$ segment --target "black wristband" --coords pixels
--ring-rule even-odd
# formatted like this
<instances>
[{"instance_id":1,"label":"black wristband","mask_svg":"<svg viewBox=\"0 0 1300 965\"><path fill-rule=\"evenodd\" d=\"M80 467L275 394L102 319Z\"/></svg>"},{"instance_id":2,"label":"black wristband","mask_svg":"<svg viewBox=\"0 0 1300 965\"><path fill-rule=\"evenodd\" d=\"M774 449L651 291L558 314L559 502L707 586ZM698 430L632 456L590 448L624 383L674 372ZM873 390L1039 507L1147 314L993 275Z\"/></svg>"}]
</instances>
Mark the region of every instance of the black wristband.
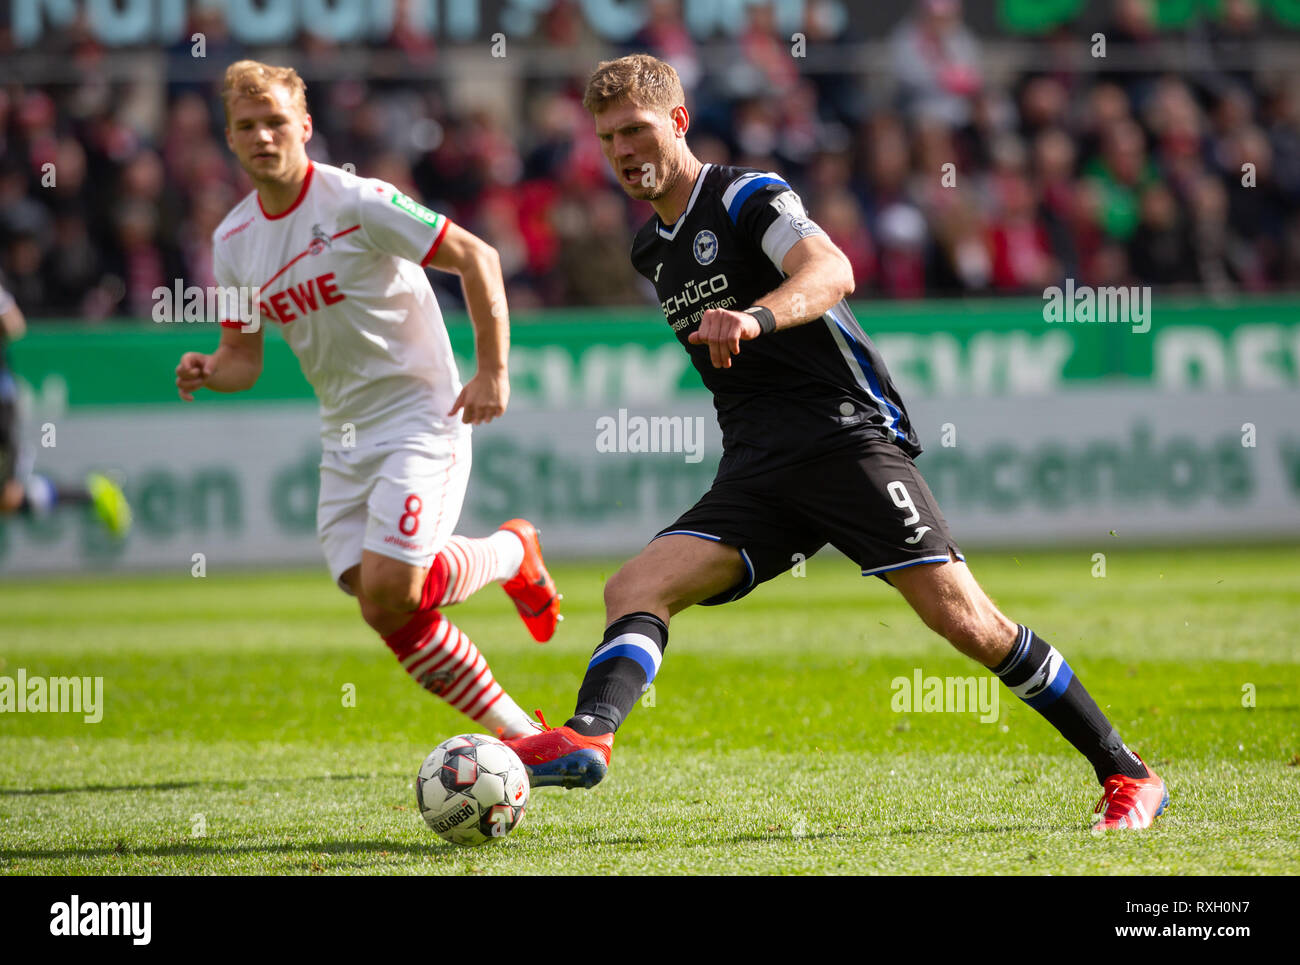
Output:
<instances>
[{"instance_id":1,"label":"black wristband","mask_svg":"<svg viewBox=\"0 0 1300 965\"><path fill-rule=\"evenodd\" d=\"M754 316L760 326L761 334L769 334L776 330L776 321L774 313L768 308L763 306L754 306L744 311Z\"/></svg>"}]
</instances>

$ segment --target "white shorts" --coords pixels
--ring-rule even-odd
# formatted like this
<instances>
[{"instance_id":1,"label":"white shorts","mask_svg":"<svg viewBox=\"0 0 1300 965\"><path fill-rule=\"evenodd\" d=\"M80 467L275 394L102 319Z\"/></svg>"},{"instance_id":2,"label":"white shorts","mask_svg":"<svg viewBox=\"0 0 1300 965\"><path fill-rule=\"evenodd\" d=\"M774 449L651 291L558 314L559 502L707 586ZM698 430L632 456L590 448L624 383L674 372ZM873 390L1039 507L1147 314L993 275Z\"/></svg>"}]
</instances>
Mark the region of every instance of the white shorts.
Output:
<instances>
[{"instance_id":1,"label":"white shorts","mask_svg":"<svg viewBox=\"0 0 1300 965\"><path fill-rule=\"evenodd\" d=\"M361 563L363 549L420 567L428 567L456 529L471 469L471 438L467 426L458 435L444 439L428 437L402 442L380 450L354 451L327 451L322 454L317 522L318 534L332 576L346 592L351 592L339 579L349 569Z\"/></svg>"}]
</instances>

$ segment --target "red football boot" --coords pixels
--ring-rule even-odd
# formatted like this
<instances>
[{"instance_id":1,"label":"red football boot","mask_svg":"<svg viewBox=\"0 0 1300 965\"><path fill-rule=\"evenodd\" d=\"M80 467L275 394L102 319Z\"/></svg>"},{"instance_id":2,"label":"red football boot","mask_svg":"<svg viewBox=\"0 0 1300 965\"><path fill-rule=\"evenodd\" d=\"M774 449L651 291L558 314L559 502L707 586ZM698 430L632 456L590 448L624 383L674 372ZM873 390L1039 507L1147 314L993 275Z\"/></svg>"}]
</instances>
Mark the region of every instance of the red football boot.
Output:
<instances>
[{"instance_id":1,"label":"red football boot","mask_svg":"<svg viewBox=\"0 0 1300 965\"><path fill-rule=\"evenodd\" d=\"M1165 783L1142 761L1148 775L1143 778L1133 778L1118 774L1110 776L1104 783L1104 792L1094 811L1102 817L1094 819L1093 830L1098 831L1122 829L1147 829L1156 817L1163 813L1169 801L1169 796Z\"/></svg>"},{"instance_id":2,"label":"red football boot","mask_svg":"<svg viewBox=\"0 0 1300 965\"><path fill-rule=\"evenodd\" d=\"M543 643L552 638L558 624L563 618L559 612L561 597L543 561L539 536L534 526L526 520L517 518L506 522L499 528L513 532L524 545L524 557L518 574L503 584L503 588L513 601L524 623L536 641Z\"/></svg>"},{"instance_id":3,"label":"red football boot","mask_svg":"<svg viewBox=\"0 0 1300 965\"><path fill-rule=\"evenodd\" d=\"M518 755L528 771L532 787L546 786L579 787L589 788L600 782L606 774L612 755L614 733L591 737L584 736L567 726L550 729L541 713L536 711L544 729L538 733L504 741Z\"/></svg>"}]
</instances>

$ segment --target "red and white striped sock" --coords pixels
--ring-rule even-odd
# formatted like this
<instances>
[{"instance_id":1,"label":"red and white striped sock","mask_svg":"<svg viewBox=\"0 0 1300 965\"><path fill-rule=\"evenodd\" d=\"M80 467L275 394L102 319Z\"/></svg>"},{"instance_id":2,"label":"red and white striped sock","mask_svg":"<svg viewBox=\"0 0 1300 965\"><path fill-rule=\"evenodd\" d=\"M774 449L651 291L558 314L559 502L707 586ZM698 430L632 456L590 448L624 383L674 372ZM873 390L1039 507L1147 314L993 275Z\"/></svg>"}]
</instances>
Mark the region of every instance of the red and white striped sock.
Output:
<instances>
[{"instance_id":1,"label":"red and white striped sock","mask_svg":"<svg viewBox=\"0 0 1300 965\"><path fill-rule=\"evenodd\" d=\"M489 583L509 580L517 574L523 561L523 544L512 531L500 530L488 537L480 539L452 536L439 554L445 566L446 578L445 589L435 606L445 606L461 602Z\"/></svg>"},{"instance_id":2,"label":"red and white striped sock","mask_svg":"<svg viewBox=\"0 0 1300 965\"><path fill-rule=\"evenodd\" d=\"M465 634L436 610L416 612L407 624L384 639L409 675L429 692L441 697L492 733L509 738L536 731L536 726L495 680L485 657Z\"/></svg>"}]
</instances>

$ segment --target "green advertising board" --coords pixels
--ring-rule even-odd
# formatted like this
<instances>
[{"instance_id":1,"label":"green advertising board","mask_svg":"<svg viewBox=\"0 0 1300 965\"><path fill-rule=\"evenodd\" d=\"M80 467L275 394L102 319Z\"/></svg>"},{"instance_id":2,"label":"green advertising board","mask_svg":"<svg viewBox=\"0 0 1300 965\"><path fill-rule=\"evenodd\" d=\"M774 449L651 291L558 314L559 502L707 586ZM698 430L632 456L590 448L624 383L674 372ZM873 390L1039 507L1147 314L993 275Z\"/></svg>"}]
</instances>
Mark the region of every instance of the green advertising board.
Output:
<instances>
[{"instance_id":1,"label":"green advertising board","mask_svg":"<svg viewBox=\"0 0 1300 965\"><path fill-rule=\"evenodd\" d=\"M1270 297L1220 305L1155 297L1147 331L1131 325L1047 321L1041 300L856 304L855 312L890 366L926 451L918 460L962 544L1084 544L1116 531L1129 540L1300 538L1300 300ZM44 321L12 347L11 358L26 404L29 440L38 470L56 479L78 478L92 467L120 473L138 525L125 545L110 546L86 514L0 522L0 572L64 571L110 567L189 567L198 552L214 567L275 563L321 565L315 522L320 444L317 406L292 354L278 332L268 335L265 372L253 392L224 396L203 392L192 405L176 398L173 372L182 351L215 347L217 327L201 323L89 325ZM504 518L523 514L546 530L548 550L561 556L618 556L633 551L707 489L721 449L710 399L683 350L654 309L564 311L514 319L511 362L512 400L507 417L474 431L472 482L459 525L465 533L487 533ZM611 446L600 428L632 416L691 425L698 448ZM466 319L453 316L448 323L464 375L472 371L473 333Z\"/></svg>"},{"instance_id":2,"label":"green advertising board","mask_svg":"<svg viewBox=\"0 0 1300 965\"><path fill-rule=\"evenodd\" d=\"M905 395L1024 395L1106 380L1159 387L1219 390L1300 386L1300 297L1277 297L1241 300L1223 304L1157 297L1149 332L1114 323L1049 323L1038 300L931 301L916 303L859 302L853 306L858 319L878 345ZM636 307L619 310L567 310L516 317L512 327L512 390L518 403L558 406L626 401L657 402L704 392L700 380L655 309ZM101 323L35 321L28 336L9 348L15 373L35 391L65 391L67 407L175 403L174 368L184 350L212 351L219 339L217 327L201 323ZM312 395L286 342L276 333L267 336L264 373L254 390L228 399L242 403L311 399ZM473 371L473 334L466 317L449 315L448 328L464 377Z\"/></svg>"}]
</instances>

